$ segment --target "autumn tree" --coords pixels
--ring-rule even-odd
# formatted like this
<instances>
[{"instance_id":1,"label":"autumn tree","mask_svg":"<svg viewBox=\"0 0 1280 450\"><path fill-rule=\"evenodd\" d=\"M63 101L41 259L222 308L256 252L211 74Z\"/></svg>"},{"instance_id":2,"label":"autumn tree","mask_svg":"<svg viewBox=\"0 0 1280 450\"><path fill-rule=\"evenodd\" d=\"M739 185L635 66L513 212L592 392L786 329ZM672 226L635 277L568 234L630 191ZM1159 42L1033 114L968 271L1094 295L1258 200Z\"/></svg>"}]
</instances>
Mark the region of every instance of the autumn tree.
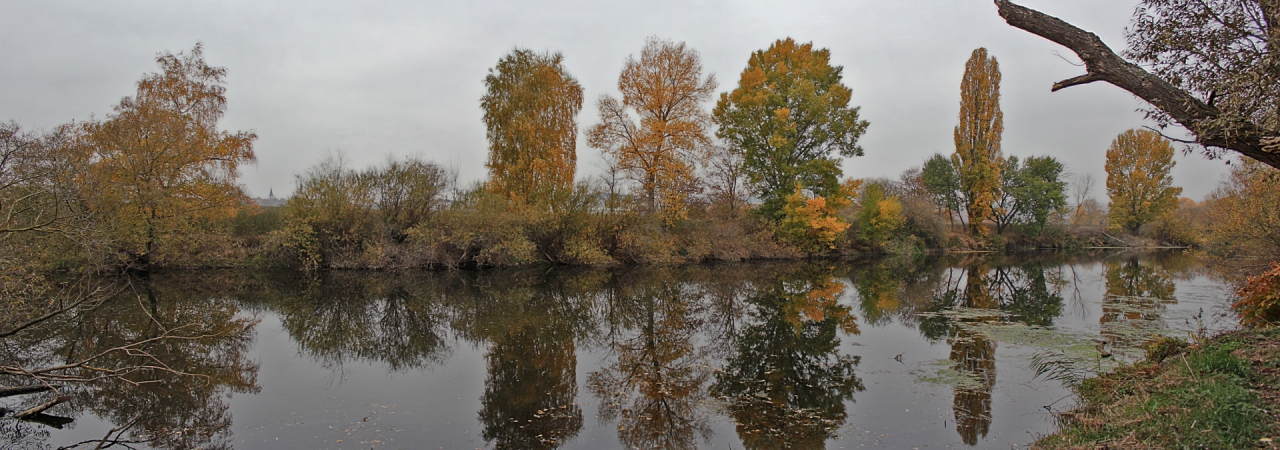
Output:
<instances>
[{"instance_id":1,"label":"autumn tree","mask_svg":"<svg viewBox=\"0 0 1280 450\"><path fill-rule=\"evenodd\" d=\"M1143 0L1136 10L1132 25L1127 29L1128 51L1119 56L1097 36L1054 17L1004 0L995 0L999 13L1009 24L1060 44L1075 52L1085 64L1086 73L1054 84L1053 90L1104 80L1149 102L1148 115L1164 124L1178 123L1195 135L1195 143L1206 148L1212 157L1221 150L1231 150L1274 167L1280 167L1280 80L1280 4L1273 0L1210 1L1194 0Z\"/></svg>"},{"instance_id":2,"label":"autumn tree","mask_svg":"<svg viewBox=\"0 0 1280 450\"><path fill-rule=\"evenodd\" d=\"M1240 256L1249 256L1271 260L1280 259L1280 170L1255 162L1246 160L1241 164L1233 165L1229 176L1210 197L1209 206L1210 240L1217 251Z\"/></svg>"},{"instance_id":3,"label":"autumn tree","mask_svg":"<svg viewBox=\"0 0 1280 450\"><path fill-rule=\"evenodd\" d=\"M68 152L68 147L78 136L74 126L64 125L44 133L25 130L17 123L0 123L0 243L11 241L16 236L79 234L87 219L79 204L76 178L81 175L88 162ZM17 252L7 252L12 256Z\"/></svg>"},{"instance_id":4,"label":"autumn tree","mask_svg":"<svg viewBox=\"0 0 1280 450\"><path fill-rule=\"evenodd\" d=\"M709 147L705 155L706 179L707 188L710 192L713 203L724 206L732 216L736 216L738 212L746 203L746 193L743 183L746 174L742 154L727 146L717 143Z\"/></svg>"},{"instance_id":5,"label":"autumn tree","mask_svg":"<svg viewBox=\"0 0 1280 450\"><path fill-rule=\"evenodd\" d=\"M225 68L209 66L204 59L202 45L198 44L188 53L161 53L155 58L162 72L147 75L138 82L136 96L124 98L104 120L84 124L88 146L94 160L90 191L96 214L113 227L119 250L131 259L130 263L146 268L154 263L157 250L172 237L191 230L203 220L228 217L247 200L236 181L238 166L256 161L251 145L257 136L251 132L230 133L218 129L217 123L226 111Z\"/></svg>"},{"instance_id":6,"label":"autumn tree","mask_svg":"<svg viewBox=\"0 0 1280 450\"><path fill-rule=\"evenodd\" d=\"M685 44L651 37L646 42L639 59L628 57L618 82L621 100L603 94L597 102L601 121L587 131L588 145L603 150L617 161L618 169L640 184L649 211L662 211L669 220L683 217L688 195L697 187L694 173L700 151L710 144L710 117L701 105L710 98L717 86L714 74L703 78L700 54Z\"/></svg>"},{"instance_id":7,"label":"autumn tree","mask_svg":"<svg viewBox=\"0 0 1280 450\"><path fill-rule=\"evenodd\" d=\"M88 162L66 153L67 144L77 137L76 126L64 125L47 132L25 130L16 122L0 123L0 340L53 318L59 314L82 306L89 307L105 299L107 289L99 289L96 282L68 283L66 277L48 272L51 265L73 266L87 261L75 261L84 256L102 253L99 228L80 200L80 180Z\"/></svg>"},{"instance_id":8,"label":"autumn tree","mask_svg":"<svg viewBox=\"0 0 1280 450\"><path fill-rule=\"evenodd\" d=\"M1002 155L1001 150L1001 136L1003 129L1003 117L999 104L999 92L1001 76L997 59L988 56L986 48L977 48L972 54L966 65L965 73L961 85L961 96L959 124L954 130L955 152L952 159L960 180L971 233L979 235L985 234L984 221L991 217L992 205L1000 195Z\"/></svg>"},{"instance_id":9,"label":"autumn tree","mask_svg":"<svg viewBox=\"0 0 1280 450\"><path fill-rule=\"evenodd\" d=\"M1172 145L1157 132L1146 130L1132 129L1118 135L1106 153L1106 187L1110 200L1108 216L1111 227L1135 231L1144 224L1149 223L1159 217L1176 209L1178 197L1183 189L1173 186L1170 171L1174 165Z\"/></svg>"},{"instance_id":10,"label":"autumn tree","mask_svg":"<svg viewBox=\"0 0 1280 450\"><path fill-rule=\"evenodd\" d=\"M485 79L486 93L481 100L490 148L489 160L486 165L490 173L489 189L523 201L536 202L545 201L555 193L572 191L575 173L577 128L576 117L582 106L583 96L582 86L562 67L563 57L560 53L540 53L518 48L502 58Z\"/></svg>"},{"instance_id":11,"label":"autumn tree","mask_svg":"<svg viewBox=\"0 0 1280 450\"><path fill-rule=\"evenodd\" d=\"M741 75L738 87L731 92L722 94L713 113L719 128L717 134L732 149L743 154L746 174L754 194L763 199L762 212L775 219L797 183L817 196L830 197L840 189L841 170L839 156L852 157L864 154L857 141L867 129L868 122L859 118L859 107L850 107L851 90L842 83L842 66L831 66L829 49L815 49L812 43L800 44L788 38L774 42L768 49L754 52Z\"/></svg>"},{"instance_id":12,"label":"autumn tree","mask_svg":"<svg viewBox=\"0 0 1280 450\"><path fill-rule=\"evenodd\" d=\"M1080 225L1083 220L1087 224L1093 224L1092 220L1098 215L1097 210L1101 208L1092 197L1092 191L1096 182L1093 174L1085 174L1075 179L1072 184L1072 193L1074 209L1071 215L1071 221L1073 226Z\"/></svg>"},{"instance_id":13,"label":"autumn tree","mask_svg":"<svg viewBox=\"0 0 1280 450\"><path fill-rule=\"evenodd\" d=\"M903 226L905 221L902 214L902 204L895 196L887 195L882 183L870 183L863 190L861 197L861 209L858 216L859 230L868 243L878 246L883 244L891 238L894 233Z\"/></svg>"}]
</instances>

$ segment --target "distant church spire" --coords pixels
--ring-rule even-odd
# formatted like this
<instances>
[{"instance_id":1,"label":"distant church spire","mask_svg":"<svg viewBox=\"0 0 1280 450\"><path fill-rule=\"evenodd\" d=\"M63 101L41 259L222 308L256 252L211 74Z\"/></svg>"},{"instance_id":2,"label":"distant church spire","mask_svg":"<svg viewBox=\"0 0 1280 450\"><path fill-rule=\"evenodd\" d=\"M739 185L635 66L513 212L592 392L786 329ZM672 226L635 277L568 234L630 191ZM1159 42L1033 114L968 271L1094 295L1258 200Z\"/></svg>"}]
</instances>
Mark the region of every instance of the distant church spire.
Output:
<instances>
[{"instance_id":1,"label":"distant church spire","mask_svg":"<svg viewBox=\"0 0 1280 450\"><path fill-rule=\"evenodd\" d=\"M267 197L273 199L275 198L273 193L273 189L271 188L269 188L269 197Z\"/></svg>"}]
</instances>

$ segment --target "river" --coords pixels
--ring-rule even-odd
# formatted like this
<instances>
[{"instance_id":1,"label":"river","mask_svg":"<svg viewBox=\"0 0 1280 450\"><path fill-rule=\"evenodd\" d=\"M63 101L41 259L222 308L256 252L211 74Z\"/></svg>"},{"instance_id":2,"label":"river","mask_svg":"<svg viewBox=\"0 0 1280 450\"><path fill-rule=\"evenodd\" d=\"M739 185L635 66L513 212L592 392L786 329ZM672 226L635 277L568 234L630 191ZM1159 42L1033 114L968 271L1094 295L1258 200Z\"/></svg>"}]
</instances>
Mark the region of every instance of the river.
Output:
<instances>
[{"instance_id":1,"label":"river","mask_svg":"<svg viewBox=\"0 0 1280 450\"><path fill-rule=\"evenodd\" d=\"M1054 414L1072 407L1067 382L1142 356L1139 345L1157 335L1192 336L1237 327L1228 287L1196 256L1181 252L1098 252L1078 254L966 255L851 261L766 262L601 269L539 268L434 273L215 271L161 274L119 282L122 293L100 307L6 341L5 356L28 368L55 364L156 336L185 334L113 359L143 358L156 364L127 377L65 387L72 400L47 412L71 421L58 426L0 419L0 445L16 448L56 448L113 434L134 447L271 449L406 448L472 449L747 448L1020 448L1055 429ZM8 409L18 409L38 396L0 399Z\"/></svg>"}]
</instances>

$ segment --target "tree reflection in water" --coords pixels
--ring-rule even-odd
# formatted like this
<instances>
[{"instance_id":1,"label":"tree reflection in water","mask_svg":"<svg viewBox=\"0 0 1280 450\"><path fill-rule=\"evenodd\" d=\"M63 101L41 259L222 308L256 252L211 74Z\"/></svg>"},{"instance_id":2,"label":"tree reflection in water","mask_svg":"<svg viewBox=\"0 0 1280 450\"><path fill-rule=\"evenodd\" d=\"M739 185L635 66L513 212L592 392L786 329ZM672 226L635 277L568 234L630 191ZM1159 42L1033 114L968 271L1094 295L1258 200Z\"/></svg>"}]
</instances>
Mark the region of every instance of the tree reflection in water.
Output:
<instances>
[{"instance_id":1,"label":"tree reflection in water","mask_svg":"<svg viewBox=\"0 0 1280 450\"><path fill-rule=\"evenodd\" d=\"M996 381L995 358L996 343L977 333L971 333L957 326L953 337L947 339L952 348L949 357L953 363L953 369L977 383L956 386L954 390L953 411L956 421L956 430L967 445L976 445L980 436L985 437L989 431L992 421L992 391Z\"/></svg>"},{"instance_id":2,"label":"tree reflection in water","mask_svg":"<svg viewBox=\"0 0 1280 450\"><path fill-rule=\"evenodd\" d=\"M132 423L125 440L154 440L150 446L170 448L217 448L230 446L229 394L256 392L257 364L244 357L254 335L254 310L276 312L301 354L335 371L354 362L383 365L391 372L414 371L445 363L459 342L484 349L486 373L477 416L485 440L495 448L559 448L580 434L586 425L578 394L578 352L608 351L600 369L586 374L586 390L598 403L600 420L615 425L622 446L650 448L692 448L710 438L713 420L730 420L746 448L817 448L848 422L847 406L864 386L856 374L859 358L839 352L842 336L899 322L950 348L946 367L967 381L954 385L952 407L960 440L972 446L991 434L996 344L974 322L1005 321L1048 327L1064 311L1062 261L1042 260L995 259L896 259L851 263L804 263L650 267L609 270L543 270L401 274L337 272L310 279L294 274L241 274L214 272L154 278L92 312L70 316L0 341L0 366L51 367L171 331L192 339L159 341L144 348L178 374L159 366L131 372L125 377L66 386L60 393L75 397L49 414L78 417L90 411L116 426ZM1176 261L1114 258L1102 267L1107 289L1101 321L1104 336L1117 342L1132 338L1132 325L1160 320L1161 305L1172 300ZM50 438L45 426L0 419L0 447L37 447ZM119 352L96 361L95 367L138 366L138 356ZM5 400L11 409L38 403L53 397L50 393ZM23 384L16 376L4 375L4 386Z\"/></svg>"},{"instance_id":3,"label":"tree reflection in water","mask_svg":"<svg viewBox=\"0 0 1280 450\"><path fill-rule=\"evenodd\" d=\"M256 393L258 365L244 355L253 340L257 319L245 316L236 302L224 296L208 296L208 292L222 280L215 275L205 279L134 280L134 287L90 312L66 315L44 326L4 340L4 359L15 366L34 367L67 364L93 358L88 366L54 373L66 376L59 394L72 396L70 403L52 409L50 414L74 418L88 411L120 427L120 441L141 442L153 448L230 448L232 418L226 400L232 393ZM21 422L5 424L15 432L7 438L22 441L14 447L39 447L48 434L30 430ZM5 376L4 385L23 383L12 376ZM39 396L30 401L44 401ZM112 350L127 347L128 351Z\"/></svg>"},{"instance_id":4,"label":"tree reflection in water","mask_svg":"<svg viewBox=\"0 0 1280 450\"><path fill-rule=\"evenodd\" d=\"M1171 274L1150 264L1145 264L1136 257L1109 260L1105 262L1104 275L1106 282L1106 294L1103 299L1103 312L1099 320L1102 338L1114 347L1124 349L1137 348L1167 328L1161 315L1166 304L1176 302L1174 281Z\"/></svg>"},{"instance_id":5,"label":"tree reflection in water","mask_svg":"<svg viewBox=\"0 0 1280 450\"><path fill-rule=\"evenodd\" d=\"M303 354L310 356L328 368L340 371L344 362L351 360L386 363L392 371L405 371L437 364L448 357L450 350L444 337L447 332L447 313L435 285L402 276L341 272L326 274L314 279L288 277L276 286L266 305L281 314L282 323Z\"/></svg>"},{"instance_id":6,"label":"tree reflection in water","mask_svg":"<svg viewBox=\"0 0 1280 450\"><path fill-rule=\"evenodd\" d=\"M631 271L621 276L607 300L613 313L611 328L619 328L621 332L611 333L608 343L614 353L609 364L588 375L587 387L600 402L599 414L602 421L617 421L619 440L630 448L659 448L670 449L695 448L699 438L709 439L711 435L707 415L700 407L706 398L706 386L712 372L706 348L694 340L704 322L705 294L693 283L672 281L680 279L669 269Z\"/></svg>"},{"instance_id":7,"label":"tree reflection in water","mask_svg":"<svg viewBox=\"0 0 1280 450\"><path fill-rule=\"evenodd\" d=\"M976 311L956 316L938 315L920 320L920 330L929 339L936 340L945 336L950 347L951 368L965 381L956 383L953 389L953 413L956 420L956 430L965 444L974 445L989 432L992 421L992 393L996 380L995 355L997 343L986 336L967 327L966 323L1012 320L1028 325L1049 326L1062 311L1064 300L1059 292L1065 282L1061 275L1046 270L1042 264L1026 263L1018 266L998 265L993 269L987 267L988 260L970 261L962 276L949 275L936 291L931 309L935 311L969 308Z\"/></svg>"},{"instance_id":8,"label":"tree reflection in water","mask_svg":"<svg viewBox=\"0 0 1280 450\"><path fill-rule=\"evenodd\" d=\"M579 433L583 425L583 413L576 401L577 394L575 338L589 323L589 294L599 289L599 277L588 274L584 276L537 278L514 277L515 283L480 284L473 299L453 303L475 306L463 316L469 319L458 323L473 324L467 333L476 337L482 336L491 343L485 357L488 370L479 418L484 427L482 437L499 449L549 449L559 447Z\"/></svg>"},{"instance_id":9,"label":"tree reflection in water","mask_svg":"<svg viewBox=\"0 0 1280 450\"><path fill-rule=\"evenodd\" d=\"M996 343L965 328L962 324L958 323L951 327L947 341L951 348L949 357L953 364L952 368L973 383L959 383L954 387L953 412L956 422L956 431L967 445L976 445L979 438L987 436L993 418L991 412L991 395L996 381L995 358ZM960 306L978 309L995 309L1003 305L1010 305L1014 302L1001 302L997 294L1004 292L998 288L1006 286L999 283L1003 271L998 268L995 276L988 275L988 269L980 264L968 268ZM962 320L983 321L999 321L999 315L988 316Z\"/></svg>"},{"instance_id":10,"label":"tree reflection in water","mask_svg":"<svg viewBox=\"0 0 1280 450\"><path fill-rule=\"evenodd\" d=\"M789 272L762 279L756 293L747 300L754 308L738 337L737 352L731 356L723 370L716 372L712 393L724 402L745 448L824 448L824 443L846 420L845 402L852 400L854 393L865 389L854 372L859 358L839 354L840 339L838 333L857 334L858 328L850 307L836 303L845 287L834 279L832 268L816 265L805 265Z\"/></svg>"}]
</instances>

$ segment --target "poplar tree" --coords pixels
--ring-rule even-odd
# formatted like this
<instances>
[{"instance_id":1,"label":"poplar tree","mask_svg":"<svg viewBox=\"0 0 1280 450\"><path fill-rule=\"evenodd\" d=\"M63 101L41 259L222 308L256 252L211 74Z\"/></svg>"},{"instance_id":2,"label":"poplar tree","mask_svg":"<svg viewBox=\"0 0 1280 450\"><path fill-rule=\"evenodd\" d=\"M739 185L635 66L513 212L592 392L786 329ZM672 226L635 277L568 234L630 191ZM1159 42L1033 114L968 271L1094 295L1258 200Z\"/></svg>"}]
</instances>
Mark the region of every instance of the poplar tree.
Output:
<instances>
[{"instance_id":1,"label":"poplar tree","mask_svg":"<svg viewBox=\"0 0 1280 450\"><path fill-rule=\"evenodd\" d=\"M999 89L1001 77L996 57L988 57L986 48L977 48L972 54L966 65L965 73L961 85L961 100L958 126L954 128L955 153L952 157L959 176L971 233L977 235L983 235L987 232L983 222L992 215L992 206L1000 193L1002 163L1001 138L1003 117L999 104Z\"/></svg>"},{"instance_id":2,"label":"poplar tree","mask_svg":"<svg viewBox=\"0 0 1280 450\"><path fill-rule=\"evenodd\" d=\"M577 115L583 105L583 88L563 67L563 56L559 53L540 53L518 48L502 58L485 79L487 92L481 99L490 151L487 167L490 174L488 189L521 201L536 203L547 201L557 193L572 191L576 162Z\"/></svg>"},{"instance_id":3,"label":"poplar tree","mask_svg":"<svg viewBox=\"0 0 1280 450\"><path fill-rule=\"evenodd\" d=\"M1115 138L1106 153L1106 187L1110 200L1108 216L1111 228L1122 228L1135 233L1139 227L1177 209L1177 199L1183 190L1179 187L1173 187L1170 171L1174 165L1172 144L1158 133L1150 130L1130 129Z\"/></svg>"}]
</instances>

